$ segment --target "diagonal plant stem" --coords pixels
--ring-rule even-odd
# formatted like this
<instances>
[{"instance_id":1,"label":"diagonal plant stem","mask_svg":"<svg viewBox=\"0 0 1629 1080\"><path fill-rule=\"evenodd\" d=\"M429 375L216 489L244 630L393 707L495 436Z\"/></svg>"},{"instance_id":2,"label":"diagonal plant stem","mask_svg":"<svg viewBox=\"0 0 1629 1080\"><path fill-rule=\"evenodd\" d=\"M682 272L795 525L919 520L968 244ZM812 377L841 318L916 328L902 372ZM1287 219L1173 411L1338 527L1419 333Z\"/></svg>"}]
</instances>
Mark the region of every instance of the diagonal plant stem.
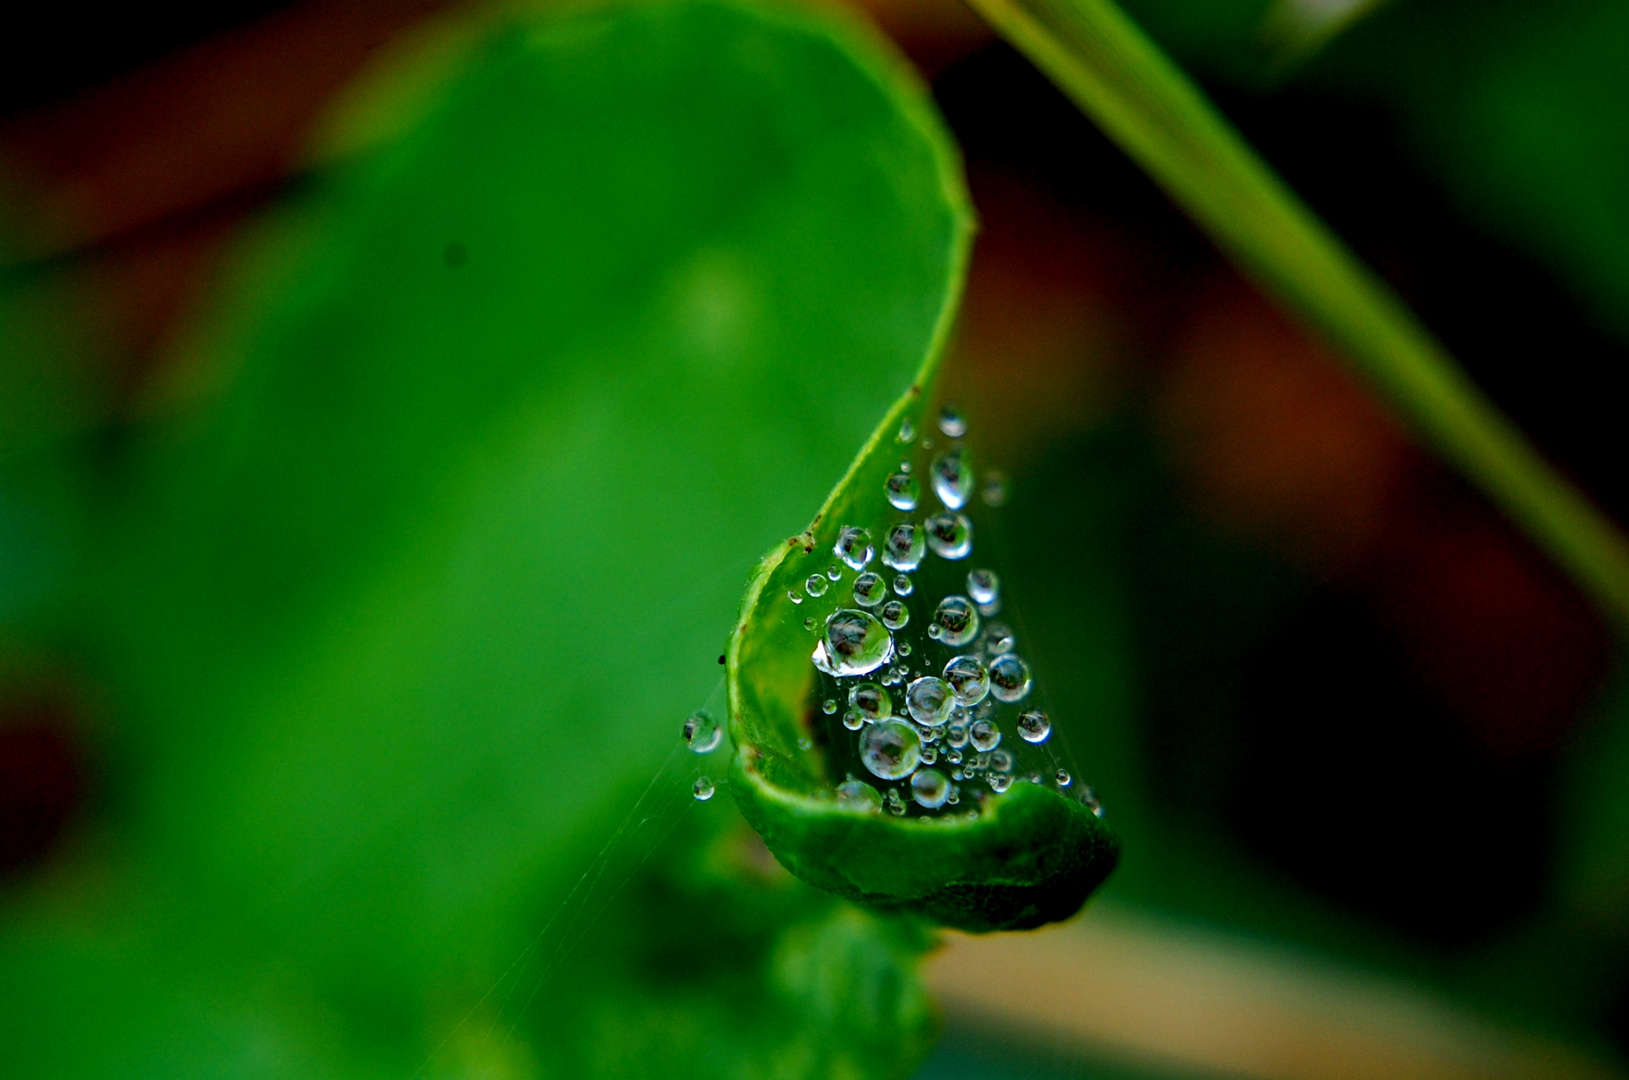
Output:
<instances>
[{"instance_id":1,"label":"diagonal plant stem","mask_svg":"<svg viewBox=\"0 0 1629 1080\"><path fill-rule=\"evenodd\" d=\"M1394 292L1353 253L1249 146L1189 78L1110 0L969 0L971 6L1050 78L1131 157L1259 284L1306 319L1395 406L1417 434L1472 481L1569 574L1620 631L1629 630L1629 543L1608 519L1529 444L1512 422L1489 401Z\"/></svg>"}]
</instances>

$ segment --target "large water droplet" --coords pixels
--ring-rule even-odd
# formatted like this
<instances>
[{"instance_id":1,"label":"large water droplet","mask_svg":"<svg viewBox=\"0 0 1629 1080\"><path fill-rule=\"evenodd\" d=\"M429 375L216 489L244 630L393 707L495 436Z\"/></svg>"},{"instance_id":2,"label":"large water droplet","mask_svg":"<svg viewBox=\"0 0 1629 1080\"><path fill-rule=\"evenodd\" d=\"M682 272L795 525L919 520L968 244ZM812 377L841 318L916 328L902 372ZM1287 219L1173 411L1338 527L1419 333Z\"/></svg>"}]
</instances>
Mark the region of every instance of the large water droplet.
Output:
<instances>
[{"instance_id":1,"label":"large water droplet","mask_svg":"<svg viewBox=\"0 0 1629 1080\"><path fill-rule=\"evenodd\" d=\"M953 691L948 683L936 677L926 676L913 681L907 689L906 698L907 710L916 721L927 726L937 726L945 723L950 717L954 701Z\"/></svg>"},{"instance_id":2,"label":"large water droplet","mask_svg":"<svg viewBox=\"0 0 1629 1080\"><path fill-rule=\"evenodd\" d=\"M892 636L884 625L869 612L852 609L839 609L827 618L822 637L813 654L813 662L819 670L838 677L867 674L885 665L892 659L894 650Z\"/></svg>"},{"instance_id":3,"label":"large water droplet","mask_svg":"<svg viewBox=\"0 0 1629 1080\"><path fill-rule=\"evenodd\" d=\"M837 786L837 805L842 809L855 812L870 813L880 813L882 808L882 797L873 786L863 781L851 777Z\"/></svg>"},{"instance_id":4,"label":"large water droplet","mask_svg":"<svg viewBox=\"0 0 1629 1080\"><path fill-rule=\"evenodd\" d=\"M948 450L934 459L930 468L932 486L941 503L949 510L959 510L966 505L974 484L973 473L960 450Z\"/></svg>"},{"instance_id":5,"label":"large water droplet","mask_svg":"<svg viewBox=\"0 0 1629 1080\"><path fill-rule=\"evenodd\" d=\"M966 435L967 425L965 418L959 409L953 404L947 403L941 409L938 420L938 427L945 436L952 438L960 438Z\"/></svg>"},{"instance_id":6,"label":"large water droplet","mask_svg":"<svg viewBox=\"0 0 1629 1080\"><path fill-rule=\"evenodd\" d=\"M995 658L990 663L989 672L992 695L998 700L1009 703L1021 700L1030 692L1031 678L1027 664L1014 653L1006 653Z\"/></svg>"},{"instance_id":7,"label":"large water droplet","mask_svg":"<svg viewBox=\"0 0 1629 1080\"><path fill-rule=\"evenodd\" d=\"M865 728L859 738L860 760L871 773L884 780L896 780L908 775L917 768L920 760L920 739L913 726L897 719L886 719Z\"/></svg>"},{"instance_id":8,"label":"large water droplet","mask_svg":"<svg viewBox=\"0 0 1629 1080\"><path fill-rule=\"evenodd\" d=\"M714 719L704 713L697 712L685 720L682 731L683 737L691 750L697 753L708 753L718 746L722 738L722 728Z\"/></svg>"},{"instance_id":9,"label":"large water droplet","mask_svg":"<svg viewBox=\"0 0 1629 1080\"><path fill-rule=\"evenodd\" d=\"M974 720L968 731L969 739L975 749L981 752L987 752L994 749L999 745L1001 738L1001 733L998 726L992 720L984 719Z\"/></svg>"},{"instance_id":10,"label":"large water droplet","mask_svg":"<svg viewBox=\"0 0 1629 1080\"><path fill-rule=\"evenodd\" d=\"M828 587L827 579L818 573L808 577L804 585L805 590L810 597L818 598L824 595Z\"/></svg>"},{"instance_id":11,"label":"large water droplet","mask_svg":"<svg viewBox=\"0 0 1629 1080\"><path fill-rule=\"evenodd\" d=\"M929 518L924 524L927 544L939 556L948 560L958 560L966 557L972 552L972 527L965 515L958 513L942 513Z\"/></svg>"},{"instance_id":12,"label":"large water droplet","mask_svg":"<svg viewBox=\"0 0 1629 1080\"><path fill-rule=\"evenodd\" d=\"M917 506L920 495L920 484L914 477L904 472L891 474L885 483L885 493L887 500L894 508L904 511L913 511Z\"/></svg>"},{"instance_id":13,"label":"large water droplet","mask_svg":"<svg viewBox=\"0 0 1629 1080\"><path fill-rule=\"evenodd\" d=\"M894 600L883 605L881 612L881 618L885 626L892 630L902 629L909 622L909 612L906 606L900 601Z\"/></svg>"},{"instance_id":14,"label":"large water droplet","mask_svg":"<svg viewBox=\"0 0 1629 1080\"><path fill-rule=\"evenodd\" d=\"M699 801L706 801L712 798L715 793L715 785L708 777L702 776L695 781L692 788L694 798Z\"/></svg>"},{"instance_id":15,"label":"large water droplet","mask_svg":"<svg viewBox=\"0 0 1629 1080\"><path fill-rule=\"evenodd\" d=\"M875 721L892 717L892 707L891 696L885 688L873 682L863 682L854 686L849 693L848 703L867 721Z\"/></svg>"},{"instance_id":16,"label":"large water droplet","mask_svg":"<svg viewBox=\"0 0 1629 1080\"><path fill-rule=\"evenodd\" d=\"M950 791L950 783L944 774L933 768L922 768L917 770L911 779L912 798L920 805L929 809L936 809L944 805Z\"/></svg>"},{"instance_id":17,"label":"large water droplet","mask_svg":"<svg viewBox=\"0 0 1629 1080\"><path fill-rule=\"evenodd\" d=\"M853 594L855 602L863 607L875 607L887 596L887 588L882 578L874 573L867 572L859 575L854 583Z\"/></svg>"},{"instance_id":18,"label":"large water droplet","mask_svg":"<svg viewBox=\"0 0 1629 1080\"><path fill-rule=\"evenodd\" d=\"M1019 734L1027 743L1038 744L1046 741L1052 731L1049 719L1042 710L1029 710L1020 715L1017 722Z\"/></svg>"},{"instance_id":19,"label":"large water droplet","mask_svg":"<svg viewBox=\"0 0 1629 1080\"><path fill-rule=\"evenodd\" d=\"M957 701L965 706L974 705L983 700L989 691L989 677L987 669L976 657L963 655L953 658L944 669L944 679L953 689Z\"/></svg>"},{"instance_id":20,"label":"large water droplet","mask_svg":"<svg viewBox=\"0 0 1629 1080\"><path fill-rule=\"evenodd\" d=\"M975 569L969 572L967 579L968 594L982 609L996 603L1000 594L1000 585L999 578L994 572L987 569Z\"/></svg>"},{"instance_id":21,"label":"large water droplet","mask_svg":"<svg viewBox=\"0 0 1629 1080\"><path fill-rule=\"evenodd\" d=\"M855 526L844 526L840 531L833 550L840 560L856 571L864 569L874 556L869 530Z\"/></svg>"},{"instance_id":22,"label":"large water droplet","mask_svg":"<svg viewBox=\"0 0 1629 1080\"><path fill-rule=\"evenodd\" d=\"M902 522L892 527L884 541L882 557L884 564L898 571L909 572L916 570L925 554L928 537L923 529L910 522Z\"/></svg>"},{"instance_id":23,"label":"large water droplet","mask_svg":"<svg viewBox=\"0 0 1629 1080\"><path fill-rule=\"evenodd\" d=\"M972 603L966 597L951 595L941 601L935 611L929 634L947 646L959 647L973 640L977 635L979 627L979 617Z\"/></svg>"}]
</instances>

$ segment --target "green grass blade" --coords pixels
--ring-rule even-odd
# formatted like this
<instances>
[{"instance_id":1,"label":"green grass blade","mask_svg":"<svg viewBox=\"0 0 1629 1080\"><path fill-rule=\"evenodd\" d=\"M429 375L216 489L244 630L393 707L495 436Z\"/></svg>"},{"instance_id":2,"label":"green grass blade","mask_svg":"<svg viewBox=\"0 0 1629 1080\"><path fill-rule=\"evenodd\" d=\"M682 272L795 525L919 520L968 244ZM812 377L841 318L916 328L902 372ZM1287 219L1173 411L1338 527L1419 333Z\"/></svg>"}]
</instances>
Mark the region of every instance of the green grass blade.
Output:
<instances>
[{"instance_id":1,"label":"green grass blade","mask_svg":"<svg viewBox=\"0 0 1629 1080\"><path fill-rule=\"evenodd\" d=\"M1115 141L1263 288L1300 314L1389 399L1420 438L1473 482L1569 574L1619 628L1629 626L1629 543L1606 517L1531 446L1512 422L1486 398L1394 292L1372 273L1252 149L1187 77L1111 0L970 0L991 25L1044 72Z\"/></svg>"}]
</instances>

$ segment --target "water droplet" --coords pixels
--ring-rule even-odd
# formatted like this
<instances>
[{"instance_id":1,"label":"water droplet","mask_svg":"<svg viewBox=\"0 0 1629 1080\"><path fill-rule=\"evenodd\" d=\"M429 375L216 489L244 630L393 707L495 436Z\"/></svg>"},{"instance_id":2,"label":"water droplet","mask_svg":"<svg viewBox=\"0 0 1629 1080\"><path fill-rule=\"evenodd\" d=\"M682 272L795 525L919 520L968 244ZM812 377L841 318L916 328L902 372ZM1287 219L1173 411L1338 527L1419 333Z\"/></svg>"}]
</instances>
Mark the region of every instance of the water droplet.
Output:
<instances>
[{"instance_id":1,"label":"water droplet","mask_svg":"<svg viewBox=\"0 0 1629 1080\"><path fill-rule=\"evenodd\" d=\"M976 657L963 655L953 658L944 669L944 678L952 687L957 701L965 706L973 705L984 699L989 691L989 675L984 665Z\"/></svg>"},{"instance_id":2,"label":"water droplet","mask_svg":"<svg viewBox=\"0 0 1629 1080\"><path fill-rule=\"evenodd\" d=\"M707 776L700 776L694 783L692 789L694 798L699 801L706 801L712 798L715 793L715 785Z\"/></svg>"},{"instance_id":3,"label":"water droplet","mask_svg":"<svg viewBox=\"0 0 1629 1080\"><path fill-rule=\"evenodd\" d=\"M970 741L976 750L983 752L991 751L999 745L1001 738L1001 733L998 726L993 721L986 719L975 720L969 728L968 733Z\"/></svg>"},{"instance_id":4,"label":"water droplet","mask_svg":"<svg viewBox=\"0 0 1629 1080\"><path fill-rule=\"evenodd\" d=\"M900 656L905 657L911 656L912 648L909 642L899 642L897 649ZM908 622L908 611L904 616Z\"/></svg>"},{"instance_id":5,"label":"water droplet","mask_svg":"<svg viewBox=\"0 0 1629 1080\"><path fill-rule=\"evenodd\" d=\"M840 580L842 571L839 566L834 564L827 567L825 572L828 579L834 582Z\"/></svg>"},{"instance_id":6,"label":"water droplet","mask_svg":"<svg viewBox=\"0 0 1629 1080\"><path fill-rule=\"evenodd\" d=\"M1010 703L1021 700L1029 693L1031 686L1031 676L1027 664L1014 653L1006 653L992 659L989 670L991 694L999 701Z\"/></svg>"},{"instance_id":7,"label":"water droplet","mask_svg":"<svg viewBox=\"0 0 1629 1080\"><path fill-rule=\"evenodd\" d=\"M895 508L902 511L911 511L916 509L920 495L920 484L914 477L904 472L891 474L885 483L885 494L888 502Z\"/></svg>"},{"instance_id":8,"label":"water droplet","mask_svg":"<svg viewBox=\"0 0 1629 1080\"><path fill-rule=\"evenodd\" d=\"M1005 502L1007 497L1007 488L1005 475L997 471L987 472L981 491L981 496L984 503L993 508L1002 506Z\"/></svg>"},{"instance_id":9,"label":"water droplet","mask_svg":"<svg viewBox=\"0 0 1629 1080\"><path fill-rule=\"evenodd\" d=\"M865 724L865 718L859 710L851 707L845 711L843 718L843 723L846 728L851 731L859 730Z\"/></svg>"},{"instance_id":10,"label":"water droplet","mask_svg":"<svg viewBox=\"0 0 1629 1080\"><path fill-rule=\"evenodd\" d=\"M951 647L960 647L971 641L977 636L979 628L979 617L972 603L966 597L951 595L942 600L935 611L929 631L930 636Z\"/></svg>"},{"instance_id":11,"label":"water droplet","mask_svg":"<svg viewBox=\"0 0 1629 1080\"><path fill-rule=\"evenodd\" d=\"M927 765L931 765L936 762L938 753L937 747L930 745L924 745L921 752L921 763ZM926 729L932 731L936 729Z\"/></svg>"},{"instance_id":12,"label":"water droplet","mask_svg":"<svg viewBox=\"0 0 1629 1080\"><path fill-rule=\"evenodd\" d=\"M936 809L944 805L950 790L950 783L943 773L931 768L923 768L916 771L911 780L912 797L919 805L929 809Z\"/></svg>"},{"instance_id":13,"label":"water droplet","mask_svg":"<svg viewBox=\"0 0 1629 1080\"><path fill-rule=\"evenodd\" d=\"M884 780L896 780L910 774L919 765L921 744L919 736L911 725L897 719L886 719L866 727L858 739L861 761L871 773Z\"/></svg>"},{"instance_id":14,"label":"water droplet","mask_svg":"<svg viewBox=\"0 0 1629 1080\"><path fill-rule=\"evenodd\" d=\"M855 603L868 608L877 606L887 596L887 588L882 578L874 573L867 572L859 575L854 583L853 592Z\"/></svg>"},{"instance_id":15,"label":"water droplet","mask_svg":"<svg viewBox=\"0 0 1629 1080\"><path fill-rule=\"evenodd\" d=\"M818 573L808 577L804 585L806 593L811 597L817 598L823 596L828 587L827 579Z\"/></svg>"},{"instance_id":16,"label":"water droplet","mask_svg":"<svg viewBox=\"0 0 1629 1080\"><path fill-rule=\"evenodd\" d=\"M840 560L856 571L861 570L871 561L875 553L868 530L855 526L844 526L840 531L833 550Z\"/></svg>"},{"instance_id":17,"label":"water droplet","mask_svg":"<svg viewBox=\"0 0 1629 1080\"><path fill-rule=\"evenodd\" d=\"M921 727L919 733L925 743L932 743L937 741L943 733L941 727L935 726Z\"/></svg>"},{"instance_id":18,"label":"water droplet","mask_svg":"<svg viewBox=\"0 0 1629 1080\"><path fill-rule=\"evenodd\" d=\"M913 421L910 417L905 417L902 422L897 437L897 441L901 443L910 443L915 437L916 432Z\"/></svg>"},{"instance_id":19,"label":"water droplet","mask_svg":"<svg viewBox=\"0 0 1629 1080\"><path fill-rule=\"evenodd\" d=\"M903 628L909 622L909 612L907 608L902 602L895 600L885 603L881 610L881 618L885 626L893 631Z\"/></svg>"},{"instance_id":20,"label":"water droplet","mask_svg":"<svg viewBox=\"0 0 1629 1080\"><path fill-rule=\"evenodd\" d=\"M955 405L947 403L941 409L938 420L938 427L945 436L952 438L961 438L966 434L967 428L966 420L961 412Z\"/></svg>"},{"instance_id":21,"label":"water droplet","mask_svg":"<svg viewBox=\"0 0 1629 1080\"><path fill-rule=\"evenodd\" d=\"M907 474L911 474L913 471L912 463L908 460L901 460L898 471Z\"/></svg>"},{"instance_id":22,"label":"water droplet","mask_svg":"<svg viewBox=\"0 0 1629 1080\"><path fill-rule=\"evenodd\" d=\"M997 749L990 756L990 767L998 772L1011 773L1014 767L1014 760L1011 754L1006 751Z\"/></svg>"},{"instance_id":23,"label":"water droplet","mask_svg":"<svg viewBox=\"0 0 1629 1080\"><path fill-rule=\"evenodd\" d=\"M911 595L914 590L914 585L910 577L903 573L896 576L893 583L893 590L898 596L905 597Z\"/></svg>"},{"instance_id":24,"label":"water droplet","mask_svg":"<svg viewBox=\"0 0 1629 1080\"><path fill-rule=\"evenodd\" d=\"M875 721L888 718L893 715L891 697L885 688L873 682L863 682L854 686L849 693L848 702L867 721Z\"/></svg>"},{"instance_id":25,"label":"water droplet","mask_svg":"<svg viewBox=\"0 0 1629 1080\"><path fill-rule=\"evenodd\" d=\"M1045 713L1039 710L1031 710L1022 713L1018 719L1017 724L1020 736L1027 742L1037 744L1045 742L1051 732L1051 724Z\"/></svg>"},{"instance_id":26,"label":"water droplet","mask_svg":"<svg viewBox=\"0 0 1629 1080\"><path fill-rule=\"evenodd\" d=\"M826 699L822 704L822 709L825 714L830 715L835 713L837 705L836 701L832 699Z\"/></svg>"},{"instance_id":27,"label":"water droplet","mask_svg":"<svg viewBox=\"0 0 1629 1080\"><path fill-rule=\"evenodd\" d=\"M897 789L889 789L885 801L888 811L895 816L899 816L905 813L906 808L900 795Z\"/></svg>"},{"instance_id":28,"label":"water droplet","mask_svg":"<svg viewBox=\"0 0 1629 1080\"><path fill-rule=\"evenodd\" d=\"M951 748L946 753L946 760L952 764L960 764L963 760L963 755L961 749Z\"/></svg>"},{"instance_id":29,"label":"water droplet","mask_svg":"<svg viewBox=\"0 0 1629 1080\"><path fill-rule=\"evenodd\" d=\"M994 772L987 775L987 781L992 789L998 793L1002 793L1006 791L1010 788L1012 781L1012 777L1006 773Z\"/></svg>"},{"instance_id":30,"label":"water droplet","mask_svg":"<svg viewBox=\"0 0 1629 1080\"><path fill-rule=\"evenodd\" d=\"M1014 634L1008 626L1003 623L991 622L986 625L986 635L984 643L984 649L989 656L994 657L1012 651L1015 646Z\"/></svg>"},{"instance_id":31,"label":"water droplet","mask_svg":"<svg viewBox=\"0 0 1629 1080\"><path fill-rule=\"evenodd\" d=\"M953 786L947 795L946 802L949 805L956 805L959 801L959 791Z\"/></svg>"},{"instance_id":32,"label":"water droplet","mask_svg":"<svg viewBox=\"0 0 1629 1080\"><path fill-rule=\"evenodd\" d=\"M972 527L965 515L958 513L942 513L929 518L924 524L928 546L939 556L948 560L958 560L966 557L972 552Z\"/></svg>"},{"instance_id":33,"label":"water droplet","mask_svg":"<svg viewBox=\"0 0 1629 1080\"><path fill-rule=\"evenodd\" d=\"M960 748L968 745L969 735L965 724L953 723L949 727L947 733L947 742L953 747Z\"/></svg>"},{"instance_id":34,"label":"water droplet","mask_svg":"<svg viewBox=\"0 0 1629 1080\"><path fill-rule=\"evenodd\" d=\"M827 618L823 635L811 658L819 670L837 677L868 674L886 664L893 658L893 641L888 629L869 612L851 609L839 609Z\"/></svg>"},{"instance_id":35,"label":"water droplet","mask_svg":"<svg viewBox=\"0 0 1629 1080\"><path fill-rule=\"evenodd\" d=\"M995 604L1000 596L1000 585L999 578L994 572L987 569L975 569L969 572L967 579L968 595L982 608Z\"/></svg>"},{"instance_id":36,"label":"water droplet","mask_svg":"<svg viewBox=\"0 0 1629 1080\"><path fill-rule=\"evenodd\" d=\"M963 770L958 768L952 771L952 779L960 781L967 777ZM947 757L953 756L959 761L959 756L953 751Z\"/></svg>"},{"instance_id":37,"label":"water droplet","mask_svg":"<svg viewBox=\"0 0 1629 1080\"><path fill-rule=\"evenodd\" d=\"M923 529L910 522L902 522L892 528L884 541L882 559L884 564L898 571L909 572L916 570L923 558L929 538Z\"/></svg>"},{"instance_id":38,"label":"water droplet","mask_svg":"<svg viewBox=\"0 0 1629 1080\"><path fill-rule=\"evenodd\" d=\"M1060 788L1067 787L1071 784L1072 778L1066 769L1060 768L1055 772L1055 779L1057 784Z\"/></svg>"},{"instance_id":39,"label":"water droplet","mask_svg":"<svg viewBox=\"0 0 1629 1080\"><path fill-rule=\"evenodd\" d=\"M815 619L811 616L804 619L804 626L806 630L813 630L815 626Z\"/></svg>"},{"instance_id":40,"label":"water droplet","mask_svg":"<svg viewBox=\"0 0 1629 1080\"><path fill-rule=\"evenodd\" d=\"M722 728L713 718L703 713L698 712L685 719L682 731L683 737L691 750L697 753L709 753L718 746L722 738Z\"/></svg>"},{"instance_id":41,"label":"water droplet","mask_svg":"<svg viewBox=\"0 0 1629 1080\"><path fill-rule=\"evenodd\" d=\"M811 740L806 737L800 737L797 741L798 748L802 750L809 750L812 746Z\"/></svg>"},{"instance_id":42,"label":"water droplet","mask_svg":"<svg viewBox=\"0 0 1629 1080\"><path fill-rule=\"evenodd\" d=\"M851 777L837 786L837 803L839 808L853 812L880 813L882 808L882 797L871 784Z\"/></svg>"},{"instance_id":43,"label":"water droplet","mask_svg":"<svg viewBox=\"0 0 1629 1080\"><path fill-rule=\"evenodd\" d=\"M966 462L963 453L959 449L947 451L934 459L930 468L931 481L935 494L948 510L959 510L965 506L971 493L974 481L973 472Z\"/></svg>"},{"instance_id":44,"label":"water droplet","mask_svg":"<svg viewBox=\"0 0 1629 1080\"><path fill-rule=\"evenodd\" d=\"M1102 805L1092 788L1084 785L1080 793L1080 800L1096 817L1103 818L1104 810Z\"/></svg>"},{"instance_id":45,"label":"water droplet","mask_svg":"<svg viewBox=\"0 0 1629 1080\"><path fill-rule=\"evenodd\" d=\"M954 701L951 686L940 679L930 675L913 681L907 689L906 702L909 713L918 722L926 726L937 726L943 724L949 719Z\"/></svg>"},{"instance_id":46,"label":"water droplet","mask_svg":"<svg viewBox=\"0 0 1629 1080\"><path fill-rule=\"evenodd\" d=\"M790 601L795 604L801 604L803 601L803 597L794 590L789 590L787 595Z\"/></svg>"}]
</instances>

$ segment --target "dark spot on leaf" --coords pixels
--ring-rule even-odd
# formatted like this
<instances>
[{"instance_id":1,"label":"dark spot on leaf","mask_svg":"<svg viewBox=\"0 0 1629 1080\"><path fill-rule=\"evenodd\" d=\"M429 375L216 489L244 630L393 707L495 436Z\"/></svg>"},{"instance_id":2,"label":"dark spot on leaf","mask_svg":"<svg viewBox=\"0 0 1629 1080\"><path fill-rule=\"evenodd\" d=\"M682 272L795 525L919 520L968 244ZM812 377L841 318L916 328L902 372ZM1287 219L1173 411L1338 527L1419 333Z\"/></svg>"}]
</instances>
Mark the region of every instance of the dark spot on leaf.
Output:
<instances>
[{"instance_id":1,"label":"dark spot on leaf","mask_svg":"<svg viewBox=\"0 0 1629 1080\"><path fill-rule=\"evenodd\" d=\"M49 701L27 700L0 703L0 877L42 861L51 851L81 801L84 791L84 772L78 749L70 735L65 709Z\"/></svg>"},{"instance_id":2,"label":"dark spot on leaf","mask_svg":"<svg viewBox=\"0 0 1629 1080\"><path fill-rule=\"evenodd\" d=\"M723 666L726 662L726 656L722 653L718 658L718 663Z\"/></svg>"}]
</instances>

